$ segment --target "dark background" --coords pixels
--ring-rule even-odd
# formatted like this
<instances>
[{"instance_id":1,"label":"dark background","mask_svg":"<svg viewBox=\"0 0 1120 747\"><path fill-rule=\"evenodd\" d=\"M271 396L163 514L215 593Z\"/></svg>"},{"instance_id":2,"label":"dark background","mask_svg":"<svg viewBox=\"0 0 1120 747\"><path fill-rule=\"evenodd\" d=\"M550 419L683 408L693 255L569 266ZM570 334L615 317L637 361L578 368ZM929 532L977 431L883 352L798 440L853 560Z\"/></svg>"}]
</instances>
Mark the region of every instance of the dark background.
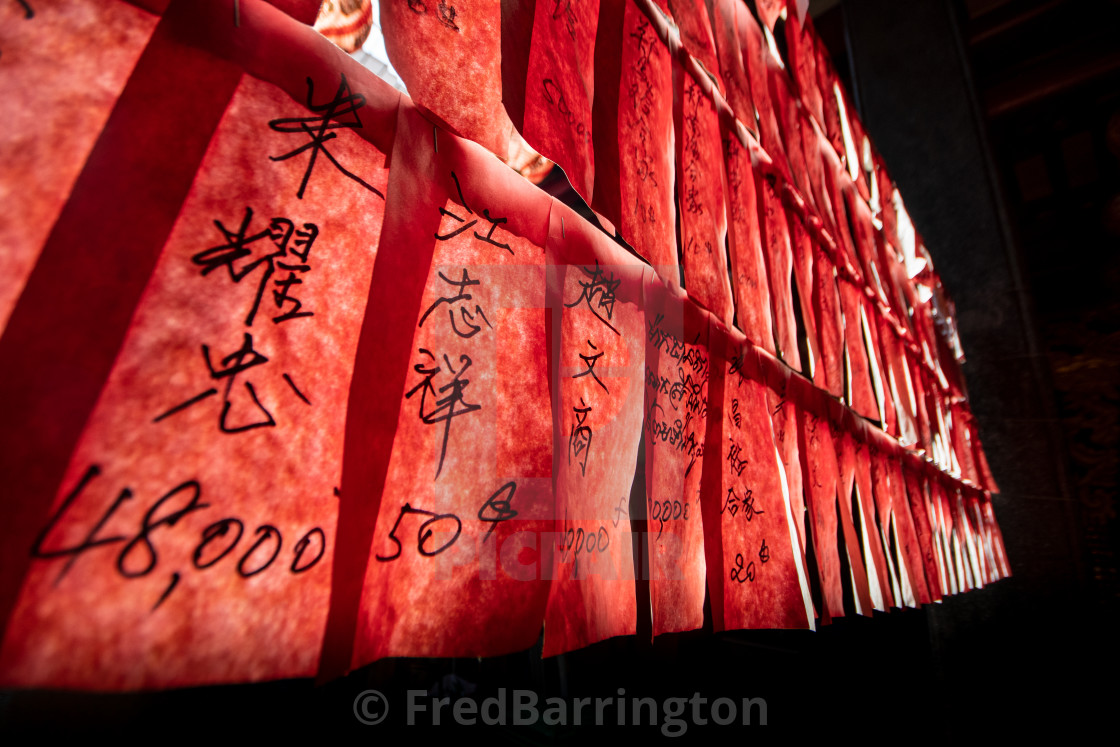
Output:
<instances>
[{"instance_id":1,"label":"dark background","mask_svg":"<svg viewBox=\"0 0 1120 747\"><path fill-rule=\"evenodd\" d=\"M492 660L384 660L324 686L298 681L119 695L42 692L0 693L0 723L5 731L36 735L95 732L137 739L176 737L341 738L367 741L468 737L460 729L405 729L402 714L407 688L451 694L471 689L477 699L522 686L544 697L616 696L621 686L629 697L761 697L767 701L767 727L690 728L687 736L722 742L770 736L862 740L1082 735L1105 718L1117 692L1114 620L1118 597L1116 500L1120 433L1120 3L1109 0L847 0L812 3L810 11L956 305L971 403L1001 493L993 499L1014 577L923 609L845 618L815 633L782 631L671 634L651 643L642 633L543 661L538 649ZM565 744L656 737L657 729L479 728L470 729L476 739L502 743ZM385 692L392 706L387 722L366 728L353 717L354 697L370 687Z\"/></svg>"}]
</instances>

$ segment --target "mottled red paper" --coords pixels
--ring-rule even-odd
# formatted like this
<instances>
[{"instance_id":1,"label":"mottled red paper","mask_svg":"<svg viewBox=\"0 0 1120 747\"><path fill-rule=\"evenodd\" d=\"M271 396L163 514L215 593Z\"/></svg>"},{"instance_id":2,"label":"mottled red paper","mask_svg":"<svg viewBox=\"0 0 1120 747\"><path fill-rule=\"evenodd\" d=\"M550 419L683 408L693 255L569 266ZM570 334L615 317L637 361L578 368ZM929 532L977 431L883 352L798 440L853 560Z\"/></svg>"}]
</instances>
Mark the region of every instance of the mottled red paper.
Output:
<instances>
[{"instance_id":1,"label":"mottled red paper","mask_svg":"<svg viewBox=\"0 0 1120 747\"><path fill-rule=\"evenodd\" d=\"M0 3L0 28L4 29L0 50L0 93L8 111L2 156L4 166L0 176L0 198L5 206L5 218L0 224L0 244L4 249L4 273L0 277L0 331L4 327L78 176L159 18L119 0L77 0L67 3L37 3L30 17L18 2Z\"/></svg>"},{"instance_id":2,"label":"mottled red paper","mask_svg":"<svg viewBox=\"0 0 1120 747\"><path fill-rule=\"evenodd\" d=\"M391 180L383 256L431 258L420 298L407 328L399 330L411 338L403 391L382 392L382 396L399 403L391 452L381 495L376 525L368 552L352 667L387 656L491 656L528 648L538 639L548 592L546 549L552 528L552 436L549 399L543 237L550 201L543 193L526 192L517 175L490 156L441 131L435 144L429 123L413 112L399 125ZM395 304L392 287L373 287L370 303ZM510 200L519 187L528 199Z\"/></svg>"},{"instance_id":3,"label":"mottled red paper","mask_svg":"<svg viewBox=\"0 0 1120 747\"><path fill-rule=\"evenodd\" d=\"M844 617L843 594L837 540L838 531L837 498L838 468L836 458L836 451L828 421L817 417L799 407L797 411L800 456L805 485L814 555L816 562L825 612L830 617Z\"/></svg>"},{"instance_id":4,"label":"mottled red paper","mask_svg":"<svg viewBox=\"0 0 1120 747\"><path fill-rule=\"evenodd\" d=\"M548 244L550 283L555 347L553 388L557 541L554 546L553 580L545 619L544 656L555 655L617 635L633 634L637 628L633 544L628 506L641 432L644 400L645 316L641 306L644 267L560 203L553 203ZM595 376L586 373L595 359Z\"/></svg>"},{"instance_id":5,"label":"mottled red paper","mask_svg":"<svg viewBox=\"0 0 1120 747\"><path fill-rule=\"evenodd\" d=\"M617 181L612 187L597 169L596 209L603 209L609 219L616 221L621 234L635 250L652 264L659 277L672 284L680 283L680 266L676 243L674 185L676 160L673 148L672 89L672 64L668 50L658 37L648 18L633 2L625 3L621 44L621 74L617 82L617 165L607 162L605 168L617 172ZM618 201L617 216L609 207L611 199Z\"/></svg>"},{"instance_id":6,"label":"mottled red paper","mask_svg":"<svg viewBox=\"0 0 1120 747\"><path fill-rule=\"evenodd\" d=\"M726 324L730 325L734 316L734 303L732 298L726 258L727 226L725 199L726 190L719 122L713 103L701 85L685 70L676 66L674 75L678 80L676 107L677 174L681 253L684 269L684 284L691 299L705 307Z\"/></svg>"},{"instance_id":7,"label":"mottled red paper","mask_svg":"<svg viewBox=\"0 0 1120 747\"><path fill-rule=\"evenodd\" d=\"M774 439L766 385L762 381L751 345L730 347L728 356L714 362L723 368L722 436L719 454L722 479L718 490L703 498L712 503L705 514L718 520L705 525L709 543L716 544L715 532L719 531L717 566L708 555L714 629L812 628L812 607L796 532L793 526L793 506Z\"/></svg>"},{"instance_id":8,"label":"mottled red paper","mask_svg":"<svg viewBox=\"0 0 1120 747\"><path fill-rule=\"evenodd\" d=\"M643 436L645 449L646 531L654 635L701 628L704 618L705 576L705 539L700 497L701 478L709 407L708 315L682 296L646 274L645 289L645 410Z\"/></svg>"},{"instance_id":9,"label":"mottled red paper","mask_svg":"<svg viewBox=\"0 0 1120 747\"><path fill-rule=\"evenodd\" d=\"M476 142L504 159L510 156L511 140L515 137L513 125L502 103L501 7L491 0L456 0L452 3L406 1L380 2L380 24L393 68L401 77L414 103L451 131Z\"/></svg>"},{"instance_id":10,"label":"mottled red paper","mask_svg":"<svg viewBox=\"0 0 1120 747\"><path fill-rule=\"evenodd\" d=\"M355 135L343 130L330 146L339 163L360 168L368 189L331 167L315 169L303 200L297 194L307 166L305 159L269 160L302 144L268 124L281 118L309 116L307 110L273 85L245 76L217 130L136 311L127 337L67 468L50 518L35 541L34 559L3 645L3 679L14 684L113 690L309 676L316 670L329 597L347 392L369 276L383 212L384 157ZM89 542L100 543L80 553L65 552Z\"/></svg>"},{"instance_id":11,"label":"mottled red paper","mask_svg":"<svg viewBox=\"0 0 1120 747\"><path fill-rule=\"evenodd\" d=\"M724 160L728 181L727 206L730 258L736 306L736 323L747 338L772 354L776 352L771 309L771 297L762 242L762 234L758 214L759 198L756 188L759 160L764 157L757 143L738 126L734 132L724 132Z\"/></svg>"}]
</instances>

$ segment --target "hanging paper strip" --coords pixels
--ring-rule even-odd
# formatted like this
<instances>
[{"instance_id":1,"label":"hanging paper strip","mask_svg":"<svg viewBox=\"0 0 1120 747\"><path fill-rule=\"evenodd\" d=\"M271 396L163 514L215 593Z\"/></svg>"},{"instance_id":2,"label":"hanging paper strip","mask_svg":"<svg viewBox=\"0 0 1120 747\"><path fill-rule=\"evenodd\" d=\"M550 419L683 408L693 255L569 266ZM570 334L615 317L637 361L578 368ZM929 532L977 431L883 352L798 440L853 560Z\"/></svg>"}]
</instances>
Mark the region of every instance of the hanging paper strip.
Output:
<instances>
[{"instance_id":1,"label":"hanging paper strip","mask_svg":"<svg viewBox=\"0 0 1120 747\"><path fill-rule=\"evenodd\" d=\"M644 442L646 499L646 547L649 557L649 574L654 634L697 629L703 626L705 587L705 536L701 505L701 482L710 405L709 380L708 317L681 295L648 276L645 283L646 336Z\"/></svg>"},{"instance_id":2,"label":"hanging paper strip","mask_svg":"<svg viewBox=\"0 0 1120 747\"><path fill-rule=\"evenodd\" d=\"M536 2L532 30L532 41L527 63L524 93L524 124L522 133L531 146L563 168L573 188L588 202L593 197L594 167L592 128L592 103L594 96L594 55L599 1L583 2Z\"/></svg>"},{"instance_id":3,"label":"hanging paper strip","mask_svg":"<svg viewBox=\"0 0 1120 747\"><path fill-rule=\"evenodd\" d=\"M356 497L380 505L367 563L353 667L386 656L496 655L527 648L538 638L549 587L540 561L552 527L552 437L549 396L543 241L550 202L544 194L520 203L510 199L520 178L494 158L445 134L435 140L430 124L415 112L403 108L395 148L381 260L409 266L406 273L426 276L410 324L384 333L409 339L404 389L379 393L400 408L382 493ZM400 277L381 277L387 284L371 286L370 323L380 323L380 307L393 303ZM383 428L389 424L370 422L366 427Z\"/></svg>"},{"instance_id":4,"label":"hanging paper strip","mask_svg":"<svg viewBox=\"0 0 1120 747\"><path fill-rule=\"evenodd\" d=\"M7 213L0 227L0 246L4 247L5 272L0 279L0 329L3 329L75 182L159 18L119 0L77 0L72 3L4 3L0 10L0 24L5 32L0 47L0 95L9 104L0 175L0 195ZM83 54L72 54L75 45L81 45Z\"/></svg>"},{"instance_id":5,"label":"hanging paper strip","mask_svg":"<svg viewBox=\"0 0 1120 747\"><path fill-rule=\"evenodd\" d=\"M316 115L271 85L245 75L239 83L214 134L129 325L127 335L66 467L60 490L32 548L32 564L6 635L2 666L6 679L20 684L115 689L307 676L315 672L329 594L347 392L363 304L337 304L336 297L363 299L381 223L386 174L370 144L345 131L331 143L331 156L340 163L362 166L363 185L336 169L317 168L283 155L302 145L283 124L315 121ZM353 117L361 106L337 80L321 79L324 90L345 99Z\"/></svg>"},{"instance_id":6,"label":"hanging paper strip","mask_svg":"<svg viewBox=\"0 0 1120 747\"><path fill-rule=\"evenodd\" d=\"M380 2L381 26L389 56L415 104L451 131L476 142L503 158L512 157L511 149L520 139L514 132L512 123L502 104L501 7L493 1L461 0L451 3L434 0Z\"/></svg>"},{"instance_id":7,"label":"hanging paper strip","mask_svg":"<svg viewBox=\"0 0 1120 747\"><path fill-rule=\"evenodd\" d=\"M676 243L674 191L675 167L672 109L672 65L668 49L658 37L658 29L633 2L622 4L606 3L601 6L598 55L613 56L618 67L614 81L607 76L596 87L595 107L602 120L596 119L596 185L593 207L612 221L635 250L653 265L658 277L679 285L680 275ZM597 76L611 65L597 65Z\"/></svg>"},{"instance_id":8,"label":"hanging paper strip","mask_svg":"<svg viewBox=\"0 0 1120 747\"><path fill-rule=\"evenodd\" d=\"M732 322L734 311L726 258L727 226L725 203L726 186L722 161L722 147L718 117L709 92L685 68L674 66L674 77L680 82L676 85L675 112L677 139L677 188L680 222L680 250L683 261L685 286L691 298L705 307L727 325Z\"/></svg>"},{"instance_id":9,"label":"hanging paper strip","mask_svg":"<svg viewBox=\"0 0 1120 747\"><path fill-rule=\"evenodd\" d=\"M554 465L557 535L553 548L552 583L545 620L544 655L558 654L614 636L634 633L636 622L634 538L631 533L629 503L643 419L646 321L642 305L644 266L633 262L615 244L559 203L553 203L548 236L549 285L553 354Z\"/></svg>"},{"instance_id":10,"label":"hanging paper strip","mask_svg":"<svg viewBox=\"0 0 1120 747\"><path fill-rule=\"evenodd\" d=\"M793 505L774 441L766 390L752 346L734 347L725 333L713 325L713 365L719 367L719 377L712 380L722 391L722 418L709 429L709 442L715 434L721 447L706 459L720 480L709 480L705 471L704 512L712 616L714 629L791 628L812 627L813 609L793 516Z\"/></svg>"},{"instance_id":11,"label":"hanging paper strip","mask_svg":"<svg viewBox=\"0 0 1120 747\"><path fill-rule=\"evenodd\" d=\"M770 293L758 211L759 199L756 176L760 171L764 157L758 145L738 121L732 122L723 121L724 159L728 183L727 202L731 272L735 301L737 325L750 341L771 353L775 352Z\"/></svg>"}]
</instances>

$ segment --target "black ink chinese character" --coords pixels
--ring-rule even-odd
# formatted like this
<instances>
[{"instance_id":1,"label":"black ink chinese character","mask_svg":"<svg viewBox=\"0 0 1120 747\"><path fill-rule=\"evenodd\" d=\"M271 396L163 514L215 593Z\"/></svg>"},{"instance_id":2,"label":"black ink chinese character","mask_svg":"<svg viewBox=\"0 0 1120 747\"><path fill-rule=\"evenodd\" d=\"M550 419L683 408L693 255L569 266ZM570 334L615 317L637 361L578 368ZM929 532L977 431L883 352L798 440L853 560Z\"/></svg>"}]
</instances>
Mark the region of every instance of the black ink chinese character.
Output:
<instances>
[{"instance_id":1,"label":"black ink chinese character","mask_svg":"<svg viewBox=\"0 0 1120 747\"><path fill-rule=\"evenodd\" d=\"M580 354L579 357L585 362L587 369L580 373L572 376L572 378L579 378L587 375L591 375L599 386L609 394L609 390L598 377L594 372L594 368L597 361L603 354L601 351L593 355L586 355ZM594 350L599 350L589 339L587 344Z\"/></svg>"},{"instance_id":2,"label":"black ink chinese character","mask_svg":"<svg viewBox=\"0 0 1120 747\"><path fill-rule=\"evenodd\" d=\"M212 380L227 379L223 399L223 406L219 420L219 427L222 432L228 434L237 433L261 427L275 426L275 421L269 412L261 403L252 384L247 381L243 383L256 408L265 415L263 420L233 427L229 426L227 420L232 404L230 397L232 388L237 375L259 365L266 363L269 359L254 349L252 336L248 333L244 333L243 345L239 349L220 360L220 364L225 367L216 369L210 355L210 347L204 344L200 347ZM218 389L213 387L174 407L155 418L153 422L158 422L211 396L218 393Z\"/></svg>"},{"instance_id":3,"label":"black ink chinese character","mask_svg":"<svg viewBox=\"0 0 1120 747\"><path fill-rule=\"evenodd\" d=\"M580 401L581 407L572 407L576 417L576 423L571 427L569 443L569 465L574 452L577 462L581 468L581 474L586 475L586 469L593 432L589 426L585 425L585 421L592 408L586 405L582 397Z\"/></svg>"},{"instance_id":4,"label":"black ink chinese character","mask_svg":"<svg viewBox=\"0 0 1120 747\"><path fill-rule=\"evenodd\" d=\"M761 562L764 564L769 561L770 557L770 552L765 539L762 540L762 545L759 551L758 556Z\"/></svg>"},{"instance_id":5,"label":"black ink chinese character","mask_svg":"<svg viewBox=\"0 0 1120 747\"><path fill-rule=\"evenodd\" d=\"M300 317L312 316L313 312L301 311L302 303L289 293L291 286L303 283L294 273L305 273L311 268L306 262L320 229L314 224L306 223L298 231L291 220L273 217L267 229L247 235L253 216L253 209L246 207L244 217L236 232L229 230L219 220L213 222L225 239L225 243L207 249L192 256L191 261L202 268L200 274L204 276L224 266L232 282L238 283L261 266L263 270L245 324L252 327L266 286L277 267L289 272L289 277L274 282L281 290L273 292L276 308L283 309L285 303L294 304L294 308L272 319L276 323ZM253 258L253 244L267 237L275 247L275 251ZM295 246L289 251L304 264L290 264L277 261L281 257L287 256L292 235L296 237Z\"/></svg>"},{"instance_id":6,"label":"black ink chinese character","mask_svg":"<svg viewBox=\"0 0 1120 747\"><path fill-rule=\"evenodd\" d=\"M614 278L613 273L605 276L596 259L594 271L580 265L580 269L588 279L579 281L582 290L579 298L571 304L564 304L568 308L576 307L580 302L585 302L590 311L616 334L621 335L618 331L610 322L613 318L613 313L617 290L621 284L621 279Z\"/></svg>"},{"instance_id":7,"label":"black ink chinese character","mask_svg":"<svg viewBox=\"0 0 1120 747\"><path fill-rule=\"evenodd\" d=\"M298 199L302 199L308 182L320 152L343 174L384 199L383 194L371 185L341 166L326 146L326 142L337 137L336 129L357 129L363 126L357 111L365 105L365 96L351 93L345 74L342 74L339 87L333 99L326 103L317 105L313 103L314 84L312 78L307 78L308 91L306 107L321 116L282 118L269 121L269 127L275 131L287 134L306 134L311 141L281 156L270 156L271 161L284 161L310 150L308 164L297 194ZM341 121L348 114L353 121Z\"/></svg>"},{"instance_id":8,"label":"black ink chinese character","mask_svg":"<svg viewBox=\"0 0 1120 747\"><path fill-rule=\"evenodd\" d=\"M450 383L436 389L432 381L442 370L439 366L429 367L422 363L414 364L414 370L425 378L405 394L406 399L410 399L417 391L421 392L419 415L424 424L432 425L440 422L445 423L439 463L437 467L436 478L440 476L445 456L452 418L481 409L481 405L467 403L464 399L464 391L471 381L462 377L473 361L466 355L459 355L459 361L462 365L458 372L453 368L446 353L443 358L449 373L454 376ZM422 348L418 351L431 361L436 358L428 351ZM429 396L435 399L434 407L429 410Z\"/></svg>"},{"instance_id":9,"label":"black ink chinese character","mask_svg":"<svg viewBox=\"0 0 1120 747\"><path fill-rule=\"evenodd\" d=\"M443 0L439 0L439 4L437 10L440 22L443 25L447 28L457 32L461 31L455 23L455 19L458 14L457 10L452 6Z\"/></svg>"},{"instance_id":10,"label":"black ink chinese character","mask_svg":"<svg viewBox=\"0 0 1120 747\"><path fill-rule=\"evenodd\" d=\"M441 304L446 303L449 307L448 312L453 330L459 337L466 339L471 338L481 330L481 326L473 323L477 315L491 330L492 327L480 306L476 304L473 315L464 304L458 307L459 314L468 331L462 331L457 324L454 305L462 301L474 300L470 293L465 292L468 287L480 285L480 281L469 277L468 269L463 268L462 279L458 281L452 280L441 272L437 275L445 282L460 289L454 297L441 297L427 309L420 319L418 327L422 327L428 316Z\"/></svg>"},{"instance_id":11,"label":"black ink chinese character","mask_svg":"<svg viewBox=\"0 0 1120 747\"><path fill-rule=\"evenodd\" d=\"M737 553L735 560L735 567L731 570L730 579L740 584L750 581L755 581L755 569L753 561L747 564L746 568L744 568L744 558L741 553Z\"/></svg>"}]
</instances>

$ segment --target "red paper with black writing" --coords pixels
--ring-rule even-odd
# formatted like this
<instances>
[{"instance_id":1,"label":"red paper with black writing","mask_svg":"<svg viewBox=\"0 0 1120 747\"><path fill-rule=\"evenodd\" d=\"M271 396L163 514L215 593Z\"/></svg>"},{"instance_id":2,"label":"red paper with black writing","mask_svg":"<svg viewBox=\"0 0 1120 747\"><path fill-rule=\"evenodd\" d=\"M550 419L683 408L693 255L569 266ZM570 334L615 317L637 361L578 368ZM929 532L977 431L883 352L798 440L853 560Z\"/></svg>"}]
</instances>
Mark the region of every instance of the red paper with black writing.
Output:
<instances>
[{"instance_id":1,"label":"red paper with black writing","mask_svg":"<svg viewBox=\"0 0 1120 747\"><path fill-rule=\"evenodd\" d=\"M734 303L732 298L726 258L727 222L725 208L726 185L722 165L722 146L718 115L703 86L681 67L674 66L674 76L679 77L675 110L677 142L677 189L679 201L680 239L684 270L684 283L690 298L705 307L726 324L730 325L734 317Z\"/></svg>"},{"instance_id":2,"label":"red paper with black writing","mask_svg":"<svg viewBox=\"0 0 1120 747\"><path fill-rule=\"evenodd\" d=\"M843 352L844 339L842 335L841 303L837 286L836 273L832 257L828 255L818 241L813 240L812 306L817 318L816 325L821 356L819 367L823 370L824 388L838 398L843 396L845 383Z\"/></svg>"},{"instance_id":3,"label":"red paper with black writing","mask_svg":"<svg viewBox=\"0 0 1120 747\"><path fill-rule=\"evenodd\" d=\"M813 252L812 242L800 216L795 211L789 210L786 214L788 222L792 259L793 279L796 285L800 310L801 330L804 336L808 359L801 361L802 366L800 371L805 377L810 378L818 388L825 389L827 384L827 376L817 328L817 315L814 307Z\"/></svg>"},{"instance_id":4,"label":"red paper with black writing","mask_svg":"<svg viewBox=\"0 0 1120 747\"><path fill-rule=\"evenodd\" d=\"M508 157L514 129L502 102L501 7L490 0L456 0L449 2L434 0L394 0L380 3L380 22L390 60L416 106L431 113L451 131L480 144L503 159Z\"/></svg>"},{"instance_id":5,"label":"red paper with black writing","mask_svg":"<svg viewBox=\"0 0 1120 747\"><path fill-rule=\"evenodd\" d=\"M605 162L604 169L617 170L617 182L610 186L597 167L595 206L611 220L616 221L622 236L635 250L652 264L658 276L673 284L679 284L680 273L674 225L676 220L674 195L675 155L670 145L673 139L672 98L672 64L667 47L662 43L649 19L632 1L624 5L621 47L621 75L615 83L617 90L617 163ZM610 207L611 197L618 202L616 211Z\"/></svg>"},{"instance_id":6,"label":"red paper with black writing","mask_svg":"<svg viewBox=\"0 0 1120 747\"><path fill-rule=\"evenodd\" d=\"M0 177L0 197L5 207L5 219L0 224L0 244L3 248L5 272L0 277L0 330L3 330L74 183L157 22L156 17L128 3L115 0L77 0L65 4L34 1L0 3L0 95L6 103L7 118L2 157L4 167Z\"/></svg>"},{"instance_id":7,"label":"red paper with black writing","mask_svg":"<svg viewBox=\"0 0 1120 747\"><path fill-rule=\"evenodd\" d=\"M404 389L383 394L400 404L382 494L364 497L380 503L365 571L352 665L356 667L385 656L492 656L528 648L538 639L548 592L546 550L552 528L552 439L547 371L547 326L543 240L550 200L481 149L440 131L435 144L430 123L411 110L399 124L390 189L381 259L428 264L422 292L408 325L397 332L410 338ZM371 303L396 304L394 278L385 278L386 285L371 287Z\"/></svg>"},{"instance_id":8,"label":"red paper with black writing","mask_svg":"<svg viewBox=\"0 0 1120 747\"><path fill-rule=\"evenodd\" d=\"M594 167L591 108L594 96L594 53L599 2L595 0L580 3L569 0L536 3L526 80L523 136L533 148L561 166L573 188L589 203L593 198Z\"/></svg>"},{"instance_id":9,"label":"red paper with black writing","mask_svg":"<svg viewBox=\"0 0 1120 747\"><path fill-rule=\"evenodd\" d=\"M842 502L847 496L854 508L848 512L858 520L861 530L858 540L862 551L862 556L867 561L864 565L868 591L872 609L883 611L891 605L890 577L884 555L883 546L875 517L875 508L872 496L870 464L868 450L865 444L856 441L850 433L842 430L836 440L838 448L838 463L840 474L840 497ZM854 551L850 551L850 557L854 556ZM866 607L864 613L869 614Z\"/></svg>"},{"instance_id":10,"label":"red paper with black writing","mask_svg":"<svg viewBox=\"0 0 1120 747\"><path fill-rule=\"evenodd\" d=\"M557 540L554 545L553 579L546 615L543 654L550 657L612 636L633 634L637 628L633 546L628 508L642 426L644 399L645 317L641 306L644 266L620 250L610 239L577 217L576 213L557 202L553 204L548 241L552 303L555 378L553 384Z\"/></svg>"},{"instance_id":11,"label":"red paper with black writing","mask_svg":"<svg viewBox=\"0 0 1120 747\"><path fill-rule=\"evenodd\" d=\"M801 370L801 364L797 340L797 327L792 298L792 252L788 225L779 193L781 185L774 174L756 171L756 190L759 202L759 213L768 274L777 347L781 358L794 369ZM774 167L778 172L787 171L778 125L771 108L767 68L770 57L761 29L750 13L740 13L736 16L739 29L741 55L748 74L753 105L758 114L761 144L766 153L775 160Z\"/></svg>"},{"instance_id":12,"label":"red paper with black writing","mask_svg":"<svg viewBox=\"0 0 1120 747\"><path fill-rule=\"evenodd\" d=\"M333 101L327 114L315 114L270 84L245 75L220 123L135 313L129 331L67 468L50 517L33 543L33 561L4 641L3 679L13 684L112 690L308 676L315 672L328 606L348 384L384 207L385 157L348 129L362 105L337 78L320 77L313 101ZM307 133L287 127L294 120L338 132L330 144L331 159L363 179L360 183L323 158L317 166L296 151L307 146Z\"/></svg>"},{"instance_id":13,"label":"red paper with black writing","mask_svg":"<svg viewBox=\"0 0 1120 747\"><path fill-rule=\"evenodd\" d=\"M809 178L806 151L803 141L799 102L790 90L790 85L787 72L775 64L767 65L770 96L770 100L784 146L783 151L787 160L788 172L800 194L808 205L814 208L814 195ZM773 59L773 55L768 55L768 59Z\"/></svg>"},{"instance_id":14,"label":"red paper with black writing","mask_svg":"<svg viewBox=\"0 0 1120 747\"><path fill-rule=\"evenodd\" d=\"M761 383L750 345L738 349L728 359L714 362L723 368L723 401L722 436L719 454L722 478L717 490L703 498L713 503L705 515L719 518L710 527L706 521L707 542L721 549L718 566L708 565L713 602L713 622L715 629L812 628L812 605L793 522L793 512L773 436L765 383Z\"/></svg>"},{"instance_id":15,"label":"red paper with black writing","mask_svg":"<svg viewBox=\"0 0 1120 747\"><path fill-rule=\"evenodd\" d=\"M647 273L645 280L645 420L644 425L647 546L654 635L696 629L703 626L705 586L704 531L700 499L701 478L709 403L708 315Z\"/></svg>"},{"instance_id":16,"label":"red paper with black writing","mask_svg":"<svg viewBox=\"0 0 1120 747\"><path fill-rule=\"evenodd\" d=\"M740 46L738 14L750 12L739 0L715 0L710 4L712 8L712 29L715 42L719 67L719 76L724 85L723 93L734 114L746 125L753 130L755 126L750 86Z\"/></svg>"},{"instance_id":17,"label":"red paper with black writing","mask_svg":"<svg viewBox=\"0 0 1120 747\"><path fill-rule=\"evenodd\" d=\"M764 157L757 143L736 124L736 132L724 132L724 162L728 179L727 210L729 221L729 249L736 305L736 321L747 339L774 355L775 351L770 292L758 214L759 199L756 188L757 163Z\"/></svg>"},{"instance_id":18,"label":"red paper with black writing","mask_svg":"<svg viewBox=\"0 0 1120 747\"><path fill-rule=\"evenodd\" d=\"M904 468L902 470L905 482L905 489L913 525L916 535L918 550L920 554L930 601L939 601L945 593L940 584L939 569L935 554L933 533L930 518L929 504L930 500L924 478L915 471Z\"/></svg>"},{"instance_id":19,"label":"red paper with black writing","mask_svg":"<svg viewBox=\"0 0 1120 747\"><path fill-rule=\"evenodd\" d=\"M845 616L840 563L837 545L838 526L837 499L838 468L834 443L828 421L817 417L797 406L799 446L814 554L820 585L825 618Z\"/></svg>"}]
</instances>

